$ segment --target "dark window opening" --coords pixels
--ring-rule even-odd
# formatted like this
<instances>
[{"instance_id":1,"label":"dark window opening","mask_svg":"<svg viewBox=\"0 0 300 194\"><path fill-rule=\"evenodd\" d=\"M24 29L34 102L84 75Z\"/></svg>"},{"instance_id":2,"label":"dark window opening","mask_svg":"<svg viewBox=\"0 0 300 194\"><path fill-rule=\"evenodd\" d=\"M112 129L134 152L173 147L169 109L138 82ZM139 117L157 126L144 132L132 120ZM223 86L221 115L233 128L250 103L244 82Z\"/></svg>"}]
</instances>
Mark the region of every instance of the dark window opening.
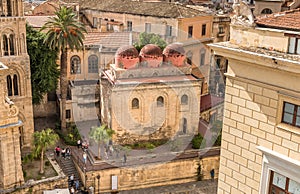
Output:
<instances>
[{"instance_id":1,"label":"dark window opening","mask_svg":"<svg viewBox=\"0 0 300 194\"><path fill-rule=\"evenodd\" d=\"M12 96L13 95L12 92L12 80L10 75L8 75L7 78L7 86L8 96Z\"/></svg>"},{"instance_id":2,"label":"dark window opening","mask_svg":"<svg viewBox=\"0 0 300 194\"><path fill-rule=\"evenodd\" d=\"M206 24L203 24L202 27L202 33L201 31L202 36L205 36L206 34Z\"/></svg>"},{"instance_id":3,"label":"dark window opening","mask_svg":"<svg viewBox=\"0 0 300 194\"><path fill-rule=\"evenodd\" d=\"M187 132L187 120L188 119L184 118L182 120L182 130L183 134L186 134Z\"/></svg>"},{"instance_id":4,"label":"dark window opening","mask_svg":"<svg viewBox=\"0 0 300 194\"><path fill-rule=\"evenodd\" d=\"M187 95L183 95L181 98L181 104L183 105L187 105L188 103L188 96Z\"/></svg>"},{"instance_id":5,"label":"dark window opening","mask_svg":"<svg viewBox=\"0 0 300 194\"><path fill-rule=\"evenodd\" d=\"M139 107L139 100L136 98L135 97L132 101L132 109L138 109Z\"/></svg>"},{"instance_id":6,"label":"dark window opening","mask_svg":"<svg viewBox=\"0 0 300 194\"><path fill-rule=\"evenodd\" d=\"M132 21L127 21L127 31L131 32L132 30Z\"/></svg>"},{"instance_id":7,"label":"dark window opening","mask_svg":"<svg viewBox=\"0 0 300 194\"><path fill-rule=\"evenodd\" d=\"M266 8L262 10L261 14L272 14L273 13L271 9L267 8Z\"/></svg>"},{"instance_id":8,"label":"dark window opening","mask_svg":"<svg viewBox=\"0 0 300 194\"><path fill-rule=\"evenodd\" d=\"M77 74L81 72L80 67L80 58L77 56L72 56L71 61L71 74Z\"/></svg>"},{"instance_id":9,"label":"dark window opening","mask_svg":"<svg viewBox=\"0 0 300 194\"><path fill-rule=\"evenodd\" d=\"M66 119L70 119L71 117L71 110L66 110Z\"/></svg>"},{"instance_id":10,"label":"dark window opening","mask_svg":"<svg viewBox=\"0 0 300 194\"><path fill-rule=\"evenodd\" d=\"M7 56L9 55L8 48L8 39L6 35L3 35L3 43L4 55Z\"/></svg>"},{"instance_id":11,"label":"dark window opening","mask_svg":"<svg viewBox=\"0 0 300 194\"><path fill-rule=\"evenodd\" d=\"M164 105L164 98L161 96L157 98L157 106L159 107L163 107Z\"/></svg>"},{"instance_id":12,"label":"dark window opening","mask_svg":"<svg viewBox=\"0 0 300 194\"><path fill-rule=\"evenodd\" d=\"M192 38L193 34L193 26L189 26L188 29L188 38Z\"/></svg>"},{"instance_id":13,"label":"dark window opening","mask_svg":"<svg viewBox=\"0 0 300 194\"><path fill-rule=\"evenodd\" d=\"M90 57L89 55L88 62L88 72L91 73L98 73L98 57L95 55L91 55Z\"/></svg>"},{"instance_id":14,"label":"dark window opening","mask_svg":"<svg viewBox=\"0 0 300 194\"><path fill-rule=\"evenodd\" d=\"M19 95L18 90L18 79L17 75L14 75L13 78L13 83L14 95Z\"/></svg>"}]
</instances>

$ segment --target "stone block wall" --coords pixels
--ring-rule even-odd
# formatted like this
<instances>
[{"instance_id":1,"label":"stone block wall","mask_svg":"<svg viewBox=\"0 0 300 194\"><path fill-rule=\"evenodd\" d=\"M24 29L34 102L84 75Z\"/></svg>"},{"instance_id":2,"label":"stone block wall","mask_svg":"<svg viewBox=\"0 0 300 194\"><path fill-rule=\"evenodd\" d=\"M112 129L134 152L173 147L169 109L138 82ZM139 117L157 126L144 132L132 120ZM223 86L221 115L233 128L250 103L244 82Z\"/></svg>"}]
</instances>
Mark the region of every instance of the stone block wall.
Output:
<instances>
[{"instance_id":1,"label":"stone block wall","mask_svg":"<svg viewBox=\"0 0 300 194\"><path fill-rule=\"evenodd\" d=\"M254 194L259 193L261 179L262 163L262 152L257 149L257 146L262 146L278 153L299 161L300 159L299 147L300 135L292 132L290 126L280 124L281 118L280 113L282 109L283 96L278 91L283 90L276 87L244 79L237 79L229 76L226 83L225 107L223 124L222 143L220 166L219 183L218 194L233 193L250 193Z\"/></svg>"}]
</instances>

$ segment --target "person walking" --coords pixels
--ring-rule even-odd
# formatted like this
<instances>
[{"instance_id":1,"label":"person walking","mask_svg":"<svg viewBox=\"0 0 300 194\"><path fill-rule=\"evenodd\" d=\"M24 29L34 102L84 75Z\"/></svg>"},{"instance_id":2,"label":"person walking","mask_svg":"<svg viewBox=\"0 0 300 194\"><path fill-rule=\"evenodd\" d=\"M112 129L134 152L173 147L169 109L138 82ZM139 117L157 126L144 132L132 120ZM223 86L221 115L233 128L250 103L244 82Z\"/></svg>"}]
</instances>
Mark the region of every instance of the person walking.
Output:
<instances>
[{"instance_id":1,"label":"person walking","mask_svg":"<svg viewBox=\"0 0 300 194\"><path fill-rule=\"evenodd\" d=\"M60 155L60 150L61 150L59 146L58 145L55 149L55 151L58 158Z\"/></svg>"},{"instance_id":2,"label":"person walking","mask_svg":"<svg viewBox=\"0 0 300 194\"><path fill-rule=\"evenodd\" d=\"M87 156L86 152L83 152L83 158L84 164L86 164Z\"/></svg>"},{"instance_id":3,"label":"person walking","mask_svg":"<svg viewBox=\"0 0 300 194\"><path fill-rule=\"evenodd\" d=\"M75 190L77 191L79 188L79 182L78 178L75 182Z\"/></svg>"},{"instance_id":4,"label":"person walking","mask_svg":"<svg viewBox=\"0 0 300 194\"><path fill-rule=\"evenodd\" d=\"M215 172L213 168L210 172L211 177L211 181L214 181Z\"/></svg>"},{"instance_id":5,"label":"person walking","mask_svg":"<svg viewBox=\"0 0 300 194\"><path fill-rule=\"evenodd\" d=\"M78 139L77 144L78 149L81 148L81 141L82 140Z\"/></svg>"},{"instance_id":6,"label":"person walking","mask_svg":"<svg viewBox=\"0 0 300 194\"><path fill-rule=\"evenodd\" d=\"M65 159L66 153L66 152L65 148L62 148L61 153L63 158Z\"/></svg>"},{"instance_id":7,"label":"person walking","mask_svg":"<svg viewBox=\"0 0 300 194\"><path fill-rule=\"evenodd\" d=\"M71 174L70 178L70 182L72 188L74 184L74 174Z\"/></svg>"},{"instance_id":8,"label":"person walking","mask_svg":"<svg viewBox=\"0 0 300 194\"><path fill-rule=\"evenodd\" d=\"M126 154L124 154L123 157L123 163L126 164L127 158Z\"/></svg>"}]
</instances>

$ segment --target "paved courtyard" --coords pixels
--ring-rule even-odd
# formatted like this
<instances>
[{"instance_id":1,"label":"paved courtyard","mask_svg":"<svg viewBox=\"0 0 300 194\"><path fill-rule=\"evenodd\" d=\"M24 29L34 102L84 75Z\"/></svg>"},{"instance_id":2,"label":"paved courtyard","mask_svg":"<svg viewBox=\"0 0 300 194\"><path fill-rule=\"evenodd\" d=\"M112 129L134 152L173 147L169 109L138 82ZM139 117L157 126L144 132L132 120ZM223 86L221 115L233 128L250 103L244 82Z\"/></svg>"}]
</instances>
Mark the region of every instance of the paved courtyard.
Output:
<instances>
[{"instance_id":1,"label":"paved courtyard","mask_svg":"<svg viewBox=\"0 0 300 194\"><path fill-rule=\"evenodd\" d=\"M217 192L217 180L212 181L208 180L206 181L201 181L189 183L181 184L166 186L154 187L150 188L133 190L129 191L123 191L118 193L123 194L216 194Z\"/></svg>"}]
</instances>

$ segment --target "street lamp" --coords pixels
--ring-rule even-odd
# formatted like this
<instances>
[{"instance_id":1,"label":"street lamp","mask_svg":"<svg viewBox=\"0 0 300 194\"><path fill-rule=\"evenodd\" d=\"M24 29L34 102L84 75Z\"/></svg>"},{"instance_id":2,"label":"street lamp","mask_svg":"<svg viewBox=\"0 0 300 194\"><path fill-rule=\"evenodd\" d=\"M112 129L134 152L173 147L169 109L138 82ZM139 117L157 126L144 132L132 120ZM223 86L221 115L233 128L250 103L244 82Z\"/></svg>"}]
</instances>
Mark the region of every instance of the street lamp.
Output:
<instances>
[{"instance_id":1,"label":"street lamp","mask_svg":"<svg viewBox=\"0 0 300 194\"><path fill-rule=\"evenodd\" d=\"M99 175L97 175L98 183L98 194L100 194L100 180L101 176Z\"/></svg>"}]
</instances>

